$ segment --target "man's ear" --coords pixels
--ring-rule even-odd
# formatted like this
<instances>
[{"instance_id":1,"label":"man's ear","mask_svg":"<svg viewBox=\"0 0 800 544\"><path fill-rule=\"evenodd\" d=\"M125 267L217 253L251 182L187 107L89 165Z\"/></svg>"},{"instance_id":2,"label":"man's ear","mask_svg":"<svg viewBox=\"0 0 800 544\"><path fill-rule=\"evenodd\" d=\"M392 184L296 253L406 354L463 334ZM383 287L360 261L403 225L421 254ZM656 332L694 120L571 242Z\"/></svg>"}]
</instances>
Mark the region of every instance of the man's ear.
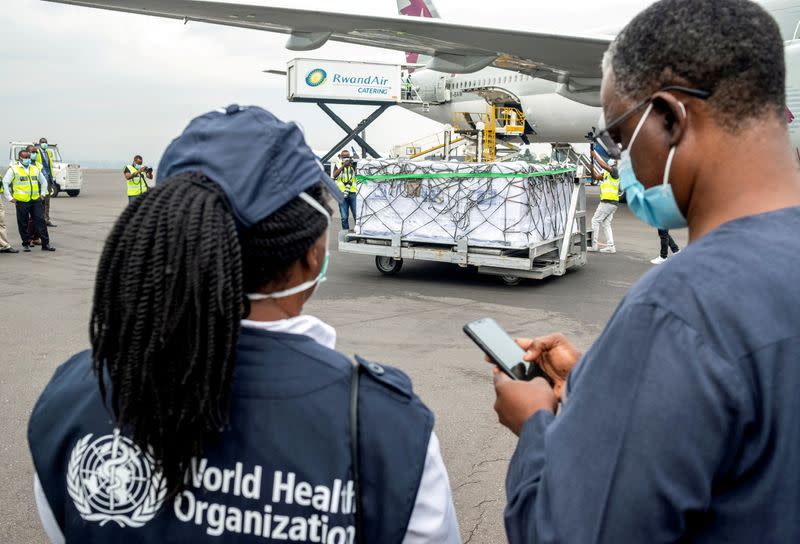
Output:
<instances>
[{"instance_id":1,"label":"man's ear","mask_svg":"<svg viewBox=\"0 0 800 544\"><path fill-rule=\"evenodd\" d=\"M674 146L678 145L684 136L687 123L688 112L684 104L673 94L666 92L660 92L653 96L653 105L654 113L661 115L663 118L663 129L668 133L669 145Z\"/></svg>"}]
</instances>

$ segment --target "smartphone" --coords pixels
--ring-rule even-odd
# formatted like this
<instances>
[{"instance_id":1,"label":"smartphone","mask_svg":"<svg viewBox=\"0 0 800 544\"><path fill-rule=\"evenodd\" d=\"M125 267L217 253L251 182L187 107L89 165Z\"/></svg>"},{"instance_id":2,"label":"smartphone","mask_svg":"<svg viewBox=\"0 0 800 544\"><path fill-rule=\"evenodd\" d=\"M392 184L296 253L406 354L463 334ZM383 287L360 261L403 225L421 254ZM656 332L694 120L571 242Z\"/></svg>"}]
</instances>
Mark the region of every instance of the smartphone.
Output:
<instances>
[{"instance_id":1,"label":"smartphone","mask_svg":"<svg viewBox=\"0 0 800 544\"><path fill-rule=\"evenodd\" d=\"M495 363L500 369L513 379L520 380L530 380L536 377L543 377L553 386L553 381L538 365L525 362L523 358L525 352L516 343L500 326L493 318L483 318L464 325L463 330Z\"/></svg>"}]
</instances>

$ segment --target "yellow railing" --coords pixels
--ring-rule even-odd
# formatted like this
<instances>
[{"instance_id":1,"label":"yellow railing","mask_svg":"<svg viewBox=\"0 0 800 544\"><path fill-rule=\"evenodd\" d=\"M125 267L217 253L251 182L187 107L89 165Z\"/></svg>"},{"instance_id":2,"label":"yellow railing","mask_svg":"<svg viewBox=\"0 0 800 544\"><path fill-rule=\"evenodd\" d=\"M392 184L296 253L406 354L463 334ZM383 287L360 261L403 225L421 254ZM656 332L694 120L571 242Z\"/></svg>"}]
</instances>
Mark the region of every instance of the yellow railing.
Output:
<instances>
[{"instance_id":1,"label":"yellow railing","mask_svg":"<svg viewBox=\"0 0 800 544\"><path fill-rule=\"evenodd\" d=\"M525 129L525 114L519 109L514 107L492 106L493 113L498 127L503 127L505 134L523 134Z\"/></svg>"},{"instance_id":2,"label":"yellow railing","mask_svg":"<svg viewBox=\"0 0 800 544\"><path fill-rule=\"evenodd\" d=\"M477 134L475 126L479 122L484 122L484 127L481 134L482 146L482 159L487 162L493 162L497 156L498 135L504 135L519 136L525 133L525 115L519 108L513 107L490 105L484 113L456 112L453 116L452 124L456 133ZM505 145L502 139L501 143Z\"/></svg>"},{"instance_id":3,"label":"yellow railing","mask_svg":"<svg viewBox=\"0 0 800 544\"><path fill-rule=\"evenodd\" d=\"M483 140L483 162L493 162L496 157L496 147L497 123L497 108L494 106L490 106L487 115L489 122L485 124Z\"/></svg>"},{"instance_id":4,"label":"yellow railing","mask_svg":"<svg viewBox=\"0 0 800 544\"><path fill-rule=\"evenodd\" d=\"M437 145L410 155L407 158L412 159L427 155L428 154L443 148L448 144L442 143ZM455 139L450 142L451 145L460 142L465 139L462 137L460 137Z\"/></svg>"}]
</instances>

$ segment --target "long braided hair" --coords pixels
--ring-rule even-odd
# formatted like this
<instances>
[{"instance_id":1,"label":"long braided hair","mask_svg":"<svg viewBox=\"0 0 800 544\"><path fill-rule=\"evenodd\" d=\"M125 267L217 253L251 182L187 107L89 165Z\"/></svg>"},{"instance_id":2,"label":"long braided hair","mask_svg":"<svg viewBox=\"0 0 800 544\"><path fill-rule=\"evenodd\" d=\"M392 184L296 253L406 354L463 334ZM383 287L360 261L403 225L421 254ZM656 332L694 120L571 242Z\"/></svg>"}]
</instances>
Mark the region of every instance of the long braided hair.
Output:
<instances>
[{"instance_id":1,"label":"long braided hair","mask_svg":"<svg viewBox=\"0 0 800 544\"><path fill-rule=\"evenodd\" d=\"M98 266L90 329L94 368L103 400L109 402L118 427L145 451L150 450L167 480L172 496L182 489L191 458L202 455L205 445L222 431L228 420L240 322L249 310L244 295L271 283L285 280L289 267L304 256L326 230L327 219L298 197L267 218L238 234L225 192L203 174L191 172L178 175L138 198L124 210L106 241ZM319 184L305 191L327 208L324 185Z\"/></svg>"}]
</instances>

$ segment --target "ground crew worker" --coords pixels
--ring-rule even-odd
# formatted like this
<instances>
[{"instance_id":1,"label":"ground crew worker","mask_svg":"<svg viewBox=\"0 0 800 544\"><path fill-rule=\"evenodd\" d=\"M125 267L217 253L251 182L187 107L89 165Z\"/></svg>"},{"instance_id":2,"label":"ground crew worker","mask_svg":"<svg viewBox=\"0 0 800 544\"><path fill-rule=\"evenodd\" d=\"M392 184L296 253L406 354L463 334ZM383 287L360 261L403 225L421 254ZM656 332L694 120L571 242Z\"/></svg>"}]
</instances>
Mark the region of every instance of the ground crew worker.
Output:
<instances>
[{"instance_id":1,"label":"ground crew worker","mask_svg":"<svg viewBox=\"0 0 800 544\"><path fill-rule=\"evenodd\" d=\"M260 108L232 106L197 118L165 151L159 170L165 181L126 207L107 240L99 262L90 330L92 349L76 355L57 370L33 411L27 433L36 471L37 504L47 533L54 542L156 542L229 543L258 540L337 543L457 543L459 537L450 488L433 428L433 416L413 392L409 378L398 370L358 358L353 362L335 350L336 330L301 310L326 275L331 216L325 200L340 193L293 123L284 123Z\"/></svg>"},{"instance_id":2,"label":"ground crew worker","mask_svg":"<svg viewBox=\"0 0 800 544\"><path fill-rule=\"evenodd\" d=\"M543 379L511 381L498 374L495 381L499 419L520 437L508 471L505 522L509 543L553 542L606 544L656 542L709 543L800 542L800 491L795 474L800 462L799 392L800 388L800 290L797 285L800 256L800 177L786 122L786 74L784 43L777 22L758 4L745 0L660 0L636 16L615 38L604 58L601 97L608 126L595 137L612 158L619 159L620 183L632 213L652 227L666 229L688 228L689 243L680 254L642 277L627 293L603 332L583 356L560 334L521 343L529 361L539 364L555 382L554 389Z\"/></svg>"},{"instance_id":3,"label":"ground crew worker","mask_svg":"<svg viewBox=\"0 0 800 544\"><path fill-rule=\"evenodd\" d=\"M593 244L587 249L591 251L599 251L605 253L616 253L611 223L619 204L619 173L616 166L616 161L612 160L608 164L608 170L595 174L595 179L601 179L600 188L600 202L592 218ZM605 239L605 246L600 250L599 245L599 238L601 225L602 226Z\"/></svg>"},{"instance_id":4,"label":"ground crew worker","mask_svg":"<svg viewBox=\"0 0 800 544\"><path fill-rule=\"evenodd\" d=\"M127 183L127 192L129 203L150 190L145 177L151 180L153 179L152 170L147 168L143 165L143 159L141 155L135 155L132 165L128 165L122 170Z\"/></svg>"},{"instance_id":5,"label":"ground crew worker","mask_svg":"<svg viewBox=\"0 0 800 544\"><path fill-rule=\"evenodd\" d=\"M31 247L41 245L41 240L40 235L37 229L32 216L29 214L27 222L27 230L29 241ZM31 144L26 147L26 150L30 155L32 165L37 165L37 156L38 152L34 144ZM48 194L50 188L49 181L48 183ZM40 169L39 171L44 175Z\"/></svg>"},{"instance_id":6,"label":"ground crew worker","mask_svg":"<svg viewBox=\"0 0 800 544\"><path fill-rule=\"evenodd\" d=\"M409 73L404 80L403 84L403 88L406 100L413 100L413 83L411 79L411 75Z\"/></svg>"},{"instance_id":7,"label":"ground crew worker","mask_svg":"<svg viewBox=\"0 0 800 544\"><path fill-rule=\"evenodd\" d=\"M55 174L53 166L55 162L55 158L53 152L49 147L47 139L43 137L39 141L37 148L37 157L32 157L37 166L47 179L49 190L44 202L45 216L46 223L48 227L58 227L50 220L50 213L51 199L55 189Z\"/></svg>"},{"instance_id":8,"label":"ground crew worker","mask_svg":"<svg viewBox=\"0 0 800 544\"><path fill-rule=\"evenodd\" d=\"M47 181L35 165L31 163L30 153L26 150L21 150L18 155L19 161L8 169L3 179L3 187L5 196L7 200L15 203L17 222L24 252L30 252L30 238L28 232L28 219L32 218L36 230L40 234L43 251L55 251L55 248L51 246L44 216L43 203L43 197L47 194L48 188Z\"/></svg>"},{"instance_id":9,"label":"ground crew worker","mask_svg":"<svg viewBox=\"0 0 800 544\"><path fill-rule=\"evenodd\" d=\"M357 196L358 188L356 178L356 164L352 159L349 151L345 149L340 152L333 175L339 190L343 197L339 205L341 220L342 230L346 231L350 231L349 220L349 215L352 213L354 224L357 220Z\"/></svg>"}]
</instances>

